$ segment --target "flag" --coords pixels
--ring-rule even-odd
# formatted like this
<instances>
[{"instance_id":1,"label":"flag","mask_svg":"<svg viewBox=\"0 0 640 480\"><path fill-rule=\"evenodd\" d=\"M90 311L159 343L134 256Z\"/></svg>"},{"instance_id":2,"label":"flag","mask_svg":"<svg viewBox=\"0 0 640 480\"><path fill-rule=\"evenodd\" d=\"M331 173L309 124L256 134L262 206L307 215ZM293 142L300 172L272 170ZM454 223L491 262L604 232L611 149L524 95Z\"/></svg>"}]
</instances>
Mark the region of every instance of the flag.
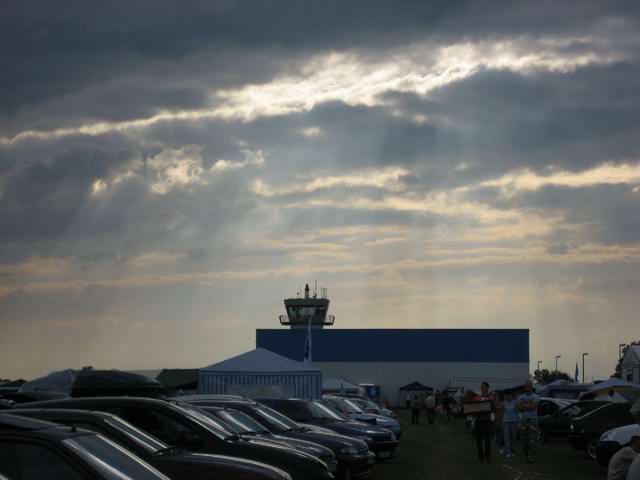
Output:
<instances>
[{"instance_id":1,"label":"flag","mask_svg":"<svg viewBox=\"0 0 640 480\"><path fill-rule=\"evenodd\" d=\"M304 348L304 356L303 363L308 364L312 363L312 351L311 328L311 320L309 320L306 336Z\"/></svg>"},{"instance_id":2,"label":"flag","mask_svg":"<svg viewBox=\"0 0 640 480\"><path fill-rule=\"evenodd\" d=\"M578 362L576 362L575 375L575 382L578 382L579 372L578 366Z\"/></svg>"}]
</instances>

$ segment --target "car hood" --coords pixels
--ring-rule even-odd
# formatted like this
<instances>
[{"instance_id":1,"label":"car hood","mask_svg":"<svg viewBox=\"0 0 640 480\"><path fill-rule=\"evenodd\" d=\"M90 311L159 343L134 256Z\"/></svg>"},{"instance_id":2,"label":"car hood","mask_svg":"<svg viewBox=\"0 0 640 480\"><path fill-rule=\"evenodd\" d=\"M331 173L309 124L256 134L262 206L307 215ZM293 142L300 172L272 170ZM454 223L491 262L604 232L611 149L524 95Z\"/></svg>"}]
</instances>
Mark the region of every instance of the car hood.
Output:
<instances>
[{"instance_id":1,"label":"car hood","mask_svg":"<svg viewBox=\"0 0 640 480\"><path fill-rule=\"evenodd\" d=\"M345 435L358 437L375 435L388 434L388 431L368 423L353 421L346 422L339 422L323 423L322 426L324 427Z\"/></svg>"},{"instance_id":2,"label":"car hood","mask_svg":"<svg viewBox=\"0 0 640 480\"><path fill-rule=\"evenodd\" d=\"M253 478L263 480L288 480L289 477L287 473L280 469L264 463L259 462L236 457L221 455L201 453L186 453L180 456L181 463L201 466L211 473L210 478L231 478L235 479L246 478Z\"/></svg>"},{"instance_id":3,"label":"car hood","mask_svg":"<svg viewBox=\"0 0 640 480\"><path fill-rule=\"evenodd\" d=\"M609 430L601 436L601 440L605 439L608 441L613 441L617 442L621 445L625 445L628 444L631 438L636 435L640 436L640 425L636 423L628 425Z\"/></svg>"},{"instance_id":4,"label":"car hood","mask_svg":"<svg viewBox=\"0 0 640 480\"><path fill-rule=\"evenodd\" d=\"M321 445L319 445L308 440L296 439L289 437L277 435L271 435L268 439L282 443L286 446L291 446L304 452L318 457L324 461L333 460L334 456L333 452L329 449Z\"/></svg>"},{"instance_id":5,"label":"car hood","mask_svg":"<svg viewBox=\"0 0 640 480\"><path fill-rule=\"evenodd\" d=\"M304 424L300 424L304 430L291 432L291 434L298 434L307 436L312 442L315 437L318 441L331 442L332 448L347 447L355 447L358 449L366 448L366 443L361 440L356 439L350 436L340 434L335 431L313 425Z\"/></svg>"}]
</instances>

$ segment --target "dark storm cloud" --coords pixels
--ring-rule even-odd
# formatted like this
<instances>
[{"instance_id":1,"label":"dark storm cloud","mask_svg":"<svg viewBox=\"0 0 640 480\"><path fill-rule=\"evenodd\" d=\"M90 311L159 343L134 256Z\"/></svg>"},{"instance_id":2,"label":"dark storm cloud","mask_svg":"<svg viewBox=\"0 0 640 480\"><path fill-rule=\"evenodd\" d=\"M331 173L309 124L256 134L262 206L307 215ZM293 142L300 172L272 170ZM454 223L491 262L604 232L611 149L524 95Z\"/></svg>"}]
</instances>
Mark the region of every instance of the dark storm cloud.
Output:
<instances>
[{"instance_id":1,"label":"dark storm cloud","mask_svg":"<svg viewBox=\"0 0 640 480\"><path fill-rule=\"evenodd\" d=\"M508 38L525 34L534 37L545 34L562 36L598 34L601 23L606 30L608 20L624 18L626 22L634 22L638 8L634 2L621 2L611 6L596 2L515 4L511 2L403 2L401 6L392 1L314 2L280 1L224 1L220 2L191 2L187 5L174 2L112 4L101 2L68 2L62 7L49 2L3 3L0 19L1 42L0 117L5 133L10 135L26 128L50 128L92 119L114 120L148 115L159 109L182 109L207 105L207 91L266 81L278 72L296 70L300 61L315 53L356 49L366 57L413 42L427 40L441 45L452 41ZM573 43L564 49L580 49L579 44Z\"/></svg>"}]
</instances>

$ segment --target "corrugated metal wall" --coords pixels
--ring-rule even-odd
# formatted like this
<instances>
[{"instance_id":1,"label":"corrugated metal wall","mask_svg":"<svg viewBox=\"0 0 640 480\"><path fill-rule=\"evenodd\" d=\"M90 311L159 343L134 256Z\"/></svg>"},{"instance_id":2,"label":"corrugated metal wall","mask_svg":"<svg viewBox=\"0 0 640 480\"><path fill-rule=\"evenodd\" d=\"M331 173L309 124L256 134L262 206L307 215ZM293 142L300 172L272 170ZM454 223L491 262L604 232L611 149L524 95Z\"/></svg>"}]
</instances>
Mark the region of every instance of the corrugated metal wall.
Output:
<instances>
[{"instance_id":1,"label":"corrugated metal wall","mask_svg":"<svg viewBox=\"0 0 640 480\"><path fill-rule=\"evenodd\" d=\"M314 362L486 362L490 363L513 362L521 363L529 362L529 331L525 329L328 329L312 331L312 354ZM257 329L256 334L256 345L294 360L302 361L305 341L306 331L278 329Z\"/></svg>"},{"instance_id":2,"label":"corrugated metal wall","mask_svg":"<svg viewBox=\"0 0 640 480\"><path fill-rule=\"evenodd\" d=\"M300 398L320 398L322 386L322 376L320 372L315 373L311 372L300 373L296 372L269 373L235 372L218 372L201 370L199 374L198 394L235 394L249 391L252 388L256 389L263 388L265 392L268 386L285 393L288 396Z\"/></svg>"},{"instance_id":3,"label":"corrugated metal wall","mask_svg":"<svg viewBox=\"0 0 640 480\"><path fill-rule=\"evenodd\" d=\"M499 389L523 383L529 376L529 363L504 363L466 362L462 363L426 362L395 362L391 363L381 362L314 362L314 366L321 369L325 378L340 378L357 384L364 383L371 383L381 385L381 399L387 399L392 405L396 405L399 398L398 389L402 386L416 381L440 390L447 387L462 387L466 390L472 389L477 391L481 382L486 381L490 383L492 389Z\"/></svg>"}]
</instances>

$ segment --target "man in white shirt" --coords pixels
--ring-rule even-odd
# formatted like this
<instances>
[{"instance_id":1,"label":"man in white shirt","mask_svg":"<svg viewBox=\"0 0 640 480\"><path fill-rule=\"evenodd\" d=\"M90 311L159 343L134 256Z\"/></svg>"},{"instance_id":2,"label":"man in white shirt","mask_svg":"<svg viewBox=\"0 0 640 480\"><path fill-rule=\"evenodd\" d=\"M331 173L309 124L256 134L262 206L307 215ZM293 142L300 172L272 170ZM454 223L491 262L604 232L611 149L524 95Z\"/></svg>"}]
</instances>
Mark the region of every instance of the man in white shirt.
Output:
<instances>
[{"instance_id":1,"label":"man in white shirt","mask_svg":"<svg viewBox=\"0 0 640 480\"><path fill-rule=\"evenodd\" d=\"M626 480L628 472L632 463L640 451L640 436L632 436L629 446L624 447L617 452L611 459L609 463L608 470L607 480Z\"/></svg>"}]
</instances>

